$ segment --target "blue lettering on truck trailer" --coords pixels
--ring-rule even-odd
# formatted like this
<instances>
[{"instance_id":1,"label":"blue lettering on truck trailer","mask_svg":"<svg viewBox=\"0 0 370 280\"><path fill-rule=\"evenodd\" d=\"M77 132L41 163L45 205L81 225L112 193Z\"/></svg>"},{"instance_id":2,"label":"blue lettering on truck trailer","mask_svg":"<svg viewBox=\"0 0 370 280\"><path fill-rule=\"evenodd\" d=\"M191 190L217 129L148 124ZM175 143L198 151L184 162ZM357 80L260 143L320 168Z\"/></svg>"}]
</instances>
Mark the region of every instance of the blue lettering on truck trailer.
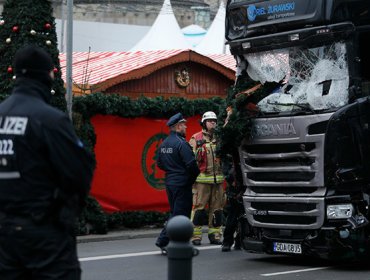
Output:
<instances>
[{"instance_id":1,"label":"blue lettering on truck trailer","mask_svg":"<svg viewBox=\"0 0 370 280\"><path fill-rule=\"evenodd\" d=\"M247 14L248 18L251 22L255 21L258 16L267 15L271 15L267 18L270 19L279 18L280 16L276 14L291 12L295 11L295 2L290 2L288 3L287 3L272 5L267 6L267 8L263 7L257 7L254 5L249 5L247 9ZM295 14L293 13L288 13L287 16L291 16Z\"/></svg>"},{"instance_id":2,"label":"blue lettering on truck trailer","mask_svg":"<svg viewBox=\"0 0 370 280\"><path fill-rule=\"evenodd\" d=\"M250 5L247 10L248 19L251 21L253 21L255 20L257 16L264 15L266 14L265 8L258 8L254 5Z\"/></svg>"},{"instance_id":3,"label":"blue lettering on truck trailer","mask_svg":"<svg viewBox=\"0 0 370 280\"><path fill-rule=\"evenodd\" d=\"M295 9L295 2L291 2L293 3L289 3L274 5L268 6L268 14L273 14L277 13L284 12L294 11Z\"/></svg>"}]
</instances>

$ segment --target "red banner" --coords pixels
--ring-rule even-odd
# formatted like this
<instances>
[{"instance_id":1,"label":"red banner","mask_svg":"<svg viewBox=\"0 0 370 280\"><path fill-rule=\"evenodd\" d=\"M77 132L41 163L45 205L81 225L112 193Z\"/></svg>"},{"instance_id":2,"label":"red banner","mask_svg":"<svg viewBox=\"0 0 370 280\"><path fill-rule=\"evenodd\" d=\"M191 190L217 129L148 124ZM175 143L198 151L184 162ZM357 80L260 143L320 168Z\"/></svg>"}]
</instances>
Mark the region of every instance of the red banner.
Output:
<instances>
[{"instance_id":1,"label":"red banner","mask_svg":"<svg viewBox=\"0 0 370 280\"><path fill-rule=\"evenodd\" d=\"M110 116L97 115L92 118L92 123L94 127L97 138L95 149L97 164L93 182L91 194L99 201L105 211L109 212L138 210L149 211L168 211L169 209L165 190L164 189L164 173L156 167L155 161L156 157L156 150L159 145L168 134L169 130L166 124L167 120L163 119L137 118L125 118ZM187 141L196 132L201 129L199 124L200 116L188 118Z\"/></svg>"}]
</instances>

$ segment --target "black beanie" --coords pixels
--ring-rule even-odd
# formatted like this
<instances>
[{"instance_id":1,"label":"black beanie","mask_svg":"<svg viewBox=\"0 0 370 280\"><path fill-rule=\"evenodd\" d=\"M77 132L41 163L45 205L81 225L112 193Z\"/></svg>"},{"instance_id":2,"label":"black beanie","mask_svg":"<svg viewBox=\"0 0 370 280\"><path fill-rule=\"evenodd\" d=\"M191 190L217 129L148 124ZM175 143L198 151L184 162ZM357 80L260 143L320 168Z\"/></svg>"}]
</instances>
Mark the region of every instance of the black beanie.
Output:
<instances>
[{"instance_id":1,"label":"black beanie","mask_svg":"<svg viewBox=\"0 0 370 280\"><path fill-rule=\"evenodd\" d=\"M49 72L54 68L52 59L50 55L45 50L40 47L33 45L23 47L16 52L13 65L14 65L16 77L27 77L32 79L37 80L45 84L51 88L52 83L52 79L49 75Z\"/></svg>"}]
</instances>

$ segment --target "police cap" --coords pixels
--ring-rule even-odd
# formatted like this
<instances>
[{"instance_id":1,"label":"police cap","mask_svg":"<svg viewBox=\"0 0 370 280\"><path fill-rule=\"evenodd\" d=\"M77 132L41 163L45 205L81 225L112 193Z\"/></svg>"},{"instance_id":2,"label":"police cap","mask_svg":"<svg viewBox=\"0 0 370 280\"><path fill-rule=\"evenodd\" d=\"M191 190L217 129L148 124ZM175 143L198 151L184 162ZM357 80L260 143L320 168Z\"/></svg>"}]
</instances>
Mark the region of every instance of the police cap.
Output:
<instances>
[{"instance_id":1,"label":"police cap","mask_svg":"<svg viewBox=\"0 0 370 280\"><path fill-rule=\"evenodd\" d=\"M15 70L17 76L28 76L28 74L38 74L42 72L47 73L51 71L54 68L52 59L48 52L47 52L42 48L35 45L27 45L22 48L16 52L14 60L14 64Z\"/></svg>"},{"instance_id":2,"label":"police cap","mask_svg":"<svg viewBox=\"0 0 370 280\"><path fill-rule=\"evenodd\" d=\"M52 59L50 55L47 51L42 48L35 45L27 45L16 52L15 57L13 63L14 64L16 77L23 77L28 78L39 81L51 89L53 82L53 78L49 75L50 71L54 68Z\"/></svg>"},{"instance_id":3,"label":"police cap","mask_svg":"<svg viewBox=\"0 0 370 280\"><path fill-rule=\"evenodd\" d=\"M176 114L171 117L170 118L167 123L167 126L170 127L175 125L181 122L186 122L186 121L183 117L181 113L178 113Z\"/></svg>"}]
</instances>

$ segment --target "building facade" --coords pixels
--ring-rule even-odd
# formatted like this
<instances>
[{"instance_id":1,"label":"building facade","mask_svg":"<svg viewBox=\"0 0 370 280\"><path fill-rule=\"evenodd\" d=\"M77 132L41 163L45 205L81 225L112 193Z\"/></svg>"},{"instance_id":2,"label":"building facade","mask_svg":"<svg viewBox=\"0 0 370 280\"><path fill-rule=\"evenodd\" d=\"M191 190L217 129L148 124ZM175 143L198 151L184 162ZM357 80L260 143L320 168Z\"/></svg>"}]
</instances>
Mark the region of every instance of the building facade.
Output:
<instances>
[{"instance_id":1,"label":"building facade","mask_svg":"<svg viewBox=\"0 0 370 280\"><path fill-rule=\"evenodd\" d=\"M78 0L74 0L74 19L78 20L125 24L140 25L144 25L149 26L153 24L163 4L163 0ZM171 2L175 16L181 28L192 24L196 24L204 28L209 27L216 13L221 1L226 0L172 0ZM66 12L66 5L67 0L51 0L53 3L54 13L54 17L58 19L62 19ZM2 12L4 0L0 0L0 12Z\"/></svg>"}]
</instances>

